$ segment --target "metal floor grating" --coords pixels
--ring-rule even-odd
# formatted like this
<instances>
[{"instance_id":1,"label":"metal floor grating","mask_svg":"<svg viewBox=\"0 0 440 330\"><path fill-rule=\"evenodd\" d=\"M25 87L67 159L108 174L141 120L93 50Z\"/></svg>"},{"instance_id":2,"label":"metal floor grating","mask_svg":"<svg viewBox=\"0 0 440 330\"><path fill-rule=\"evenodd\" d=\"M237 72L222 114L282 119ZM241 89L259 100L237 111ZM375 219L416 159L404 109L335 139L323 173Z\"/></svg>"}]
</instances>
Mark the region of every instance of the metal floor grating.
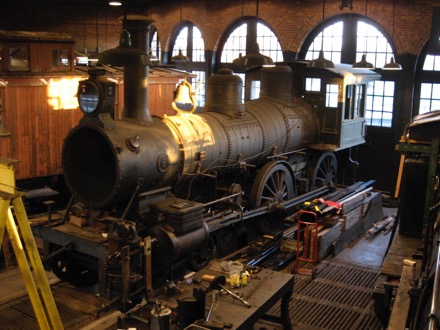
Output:
<instances>
[{"instance_id":1,"label":"metal floor grating","mask_svg":"<svg viewBox=\"0 0 440 330\"><path fill-rule=\"evenodd\" d=\"M290 313L293 329L308 330L345 330L349 329L370 330L384 329L374 313L373 290L380 272L379 268L360 266L330 259L322 261L316 268L316 274L314 279L309 275L296 274L294 293L290 305ZM270 310L268 314L279 315L280 307L279 303Z\"/></svg>"},{"instance_id":2,"label":"metal floor grating","mask_svg":"<svg viewBox=\"0 0 440 330\"><path fill-rule=\"evenodd\" d=\"M106 301L91 294L86 294L78 289L73 287L68 284L61 282L51 287L51 288L61 319L65 329L78 329L79 326L97 318L99 310ZM25 330L39 329L38 323L35 316L33 308L28 296L12 301L4 305L0 306L0 324L4 326L9 330L17 329L18 330Z\"/></svg>"}]
</instances>

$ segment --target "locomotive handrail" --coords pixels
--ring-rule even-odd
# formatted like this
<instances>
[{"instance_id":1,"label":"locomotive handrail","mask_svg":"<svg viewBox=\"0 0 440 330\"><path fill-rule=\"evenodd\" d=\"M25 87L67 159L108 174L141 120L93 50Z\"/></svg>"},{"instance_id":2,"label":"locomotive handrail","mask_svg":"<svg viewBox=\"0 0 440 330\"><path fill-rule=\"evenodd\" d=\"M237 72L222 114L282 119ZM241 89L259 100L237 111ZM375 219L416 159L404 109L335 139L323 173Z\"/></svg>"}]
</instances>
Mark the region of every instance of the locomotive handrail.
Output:
<instances>
[{"instance_id":1,"label":"locomotive handrail","mask_svg":"<svg viewBox=\"0 0 440 330\"><path fill-rule=\"evenodd\" d=\"M204 219L208 226L210 232L217 230L230 225L237 222L242 221L258 216L266 214L269 212L269 206L261 206L261 207L247 211L243 212L241 217L238 217L239 215L237 211L233 211L225 216L219 215L213 216L209 216ZM330 191L331 187L330 185L328 186L324 186L302 195L293 198L287 201L281 202L285 209L291 208L308 200L313 199L320 195L324 194Z\"/></svg>"}]
</instances>

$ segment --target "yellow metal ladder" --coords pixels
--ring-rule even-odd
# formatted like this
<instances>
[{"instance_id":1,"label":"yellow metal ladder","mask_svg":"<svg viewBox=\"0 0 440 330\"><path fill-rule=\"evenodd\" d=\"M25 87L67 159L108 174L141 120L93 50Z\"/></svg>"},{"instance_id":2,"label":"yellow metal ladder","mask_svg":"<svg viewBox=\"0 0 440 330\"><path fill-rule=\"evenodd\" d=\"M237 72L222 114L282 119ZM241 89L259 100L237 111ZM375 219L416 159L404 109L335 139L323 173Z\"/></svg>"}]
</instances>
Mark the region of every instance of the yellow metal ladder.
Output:
<instances>
[{"instance_id":1,"label":"yellow metal ladder","mask_svg":"<svg viewBox=\"0 0 440 330\"><path fill-rule=\"evenodd\" d=\"M0 157L0 249L2 247L4 234L6 229L10 238L15 255L32 305L39 325L40 329L63 329L63 326L43 266L24 206L21 195L17 190L15 184L15 160ZM15 215L15 220L11 208L11 204ZM50 323L48 319L46 313L49 315ZM36 278L35 282L32 270ZM43 307L42 300L45 302Z\"/></svg>"}]
</instances>

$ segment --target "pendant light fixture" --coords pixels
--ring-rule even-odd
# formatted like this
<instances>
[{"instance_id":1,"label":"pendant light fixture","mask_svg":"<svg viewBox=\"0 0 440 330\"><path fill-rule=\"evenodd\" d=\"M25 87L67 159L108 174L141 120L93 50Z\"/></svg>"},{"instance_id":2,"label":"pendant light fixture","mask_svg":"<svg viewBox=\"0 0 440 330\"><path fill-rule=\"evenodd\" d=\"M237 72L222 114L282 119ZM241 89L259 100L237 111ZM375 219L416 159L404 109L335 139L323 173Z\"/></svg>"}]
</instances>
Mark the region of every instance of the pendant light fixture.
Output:
<instances>
[{"instance_id":1,"label":"pendant light fixture","mask_svg":"<svg viewBox=\"0 0 440 330\"><path fill-rule=\"evenodd\" d=\"M179 49L179 51L177 55L171 57L171 62L175 62L180 63L190 62L190 58L187 56L183 54L182 49ZM182 22L183 16L182 2L180 2L180 22Z\"/></svg>"},{"instance_id":2,"label":"pendant light fixture","mask_svg":"<svg viewBox=\"0 0 440 330\"><path fill-rule=\"evenodd\" d=\"M120 35L119 45L115 48L107 50L99 54L99 62L105 65L124 66L149 66L151 63L148 55L144 52L131 46L131 37L129 32L127 29L127 12L125 7L124 9L123 29Z\"/></svg>"},{"instance_id":3,"label":"pendant light fixture","mask_svg":"<svg viewBox=\"0 0 440 330\"><path fill-rule=\"evenodd\" d=\"M352 65L353 68L361 68L374 69L374 65L371 63L366 61L366 54L364 53L361 58L361 61L357 62ZM366 0L365 3L365 16L368 17L368 0ZM365 40L365 52L367 49L367 36L364 36Z\"/></svg>"},{"instance_id":4,"label":"pendant light fixture","mask_svg":"<svg viewBox=\"0 0 440 330\"><path fill-rule=\"evenodd\" d=\"M386 64L383 68L383 70L402 70L402 69L401 65L395 62L394 57L395 56L392 56L389 63ZM395 0L393 0L393 6L392 25L392 37L394 40L394 33L395 9Z\"/></svg>"},{"instance_id":5,"label":"pendant light fixture","mask_svg":"<svg viewBox=\"0 0 440 330\"><path fill-rule=\"evenodd\" d=\"M256 41L253 46L252 51L248 54L244 56L240 56L232 61L235 65L253 66L251 67L267 65L272 65L274 64L272 59L271 58L260 53L259 49L259 45Z\"/></svg>"},{"instance_id":6,"label":"pendant light fixture","mask_svg":"<svg viewBox=\"0 0 440 330\"><path fill-rule=\"evenodd\" d=\"M237 65L250 66L252 67L268 65L273 65L274 63L271 58L260 53L260 49L259 45L257 41L255 41L250 52L244 56L240 53L239 57L233 60L233 63ZM258 24L259 10L259 0L256 0L256 25ZM242 9L243 12L243 6Z\"/></svg>"},{"instance_id":7,"label":"pendant light fixture","mask_svg":"<svg viewBox=\"0 0 440 330\"><path fill-rule=\"evenodd\" d=\"M180 62L178 63L188 62L190 61L189 57L183 54L181 49L179 49L179 51L178 55L173 56L171 59L172 62Z\"/></svg>"},{"instance_id":8,"label":"pendant light fixture","mask_svg":"<svg viewBox=\"0 0 440 330\"><path fill-rule=\"evenodd\" d=\"M374 69L374 65L371 63L366 61L366 54L363 54L362 57L361 61L357 62L352 65L353 68L361 68Z\"/></svg>"},{"instance_id":9,"label":"pendant light fixture","mask_svg":"<svg viewBox=\"0 0 440 330\"><path fill-rule=\"evenodd\" d=\"M322 38L321 49L318 58L312 60L308 62L307 67L324 68L333 68L335 67L333 62L329 60L325 59L324 54L323 48L324 40L324 28L321 33ZM322 18L322 22L324 22L325 14L325 0L323 0Z\"/></svg>"}]
</instances>

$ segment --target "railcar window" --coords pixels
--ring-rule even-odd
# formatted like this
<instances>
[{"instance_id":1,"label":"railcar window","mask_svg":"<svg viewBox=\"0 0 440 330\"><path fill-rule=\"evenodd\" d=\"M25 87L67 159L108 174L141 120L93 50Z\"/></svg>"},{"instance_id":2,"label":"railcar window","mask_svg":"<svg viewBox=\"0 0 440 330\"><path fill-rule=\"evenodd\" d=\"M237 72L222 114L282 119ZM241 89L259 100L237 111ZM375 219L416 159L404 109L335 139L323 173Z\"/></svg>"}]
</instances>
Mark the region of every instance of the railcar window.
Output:
<instances>
[{"instance_id":1,"label":"railcar window","mask_svg":"<svg viewBox=\"0 0 440 330\"><path fill-rule=\"evenodd\" d=\"M355 119L363 116L364 110L364 85L347 85L346 87L344 119Z\"/></svg>"},{"instance_id":2,"label":"railcar window","mask_svg":"<svg viewBox=\"0 0 440 330\"><path fill-rule=\"evenodd\" d=\"M326 87L326 107L331 108L337 108L338 106L338 97L339 85L333 84L328 84Z\"/></svg>"},{"instance_id":3,"label":"railcar window","mask_svg":"<svg viewBox=\"0 0 440 330\"><path fill-rule=\"evenodd\" d=\"M8 51L9 59L9 65L8 70L11 71L29 71L29 54L27 46L12 46L14 47L9 47L9 53Z\"/></svg>"},{"instance_id":4,"label":"railcar window","mask_svg":"<svg viewBox=\"0 0 440 330\"><path fill-rule=\"evenodd\" d=\"M69 57L68 52L67 50L59 49L55 49L53 50L52 51L52 69L55 70L59 70L63 71L69 69Z\"/></svg>"},{"instance_id":5,"label":"railcar window","mask_svg":"<svg viewBox=\"0 0 440 330\"><path fill-rule=\"evenodd\" d=\"M261 84L260 80L253 80L251 83L250 100L253 100L258 98L260 94L260 88Z\"/></svg>"},{"instance_id":6,"label":"railcar window","mask_svg":"<svg viewBox=\"0 0 440 330\"><path fill-rule=\"evenodd\" d=\"M354 109L353 119L359 118L360 117L364 117L365 113L365 101L364 103L365 97L365 85L358 85L356 89L355 110Z\"/></svg>"},{"instance_id":7,"label":"railcar window","mask_svg":"<svg viewBox=\"0 0 440 330\"><path fill-rule=\"evenodd\" d=\"M305 81L305 90L307 91L320 92L321 90L321 79L319 78L306 78Z\"/></svg>"}]
</instances>

